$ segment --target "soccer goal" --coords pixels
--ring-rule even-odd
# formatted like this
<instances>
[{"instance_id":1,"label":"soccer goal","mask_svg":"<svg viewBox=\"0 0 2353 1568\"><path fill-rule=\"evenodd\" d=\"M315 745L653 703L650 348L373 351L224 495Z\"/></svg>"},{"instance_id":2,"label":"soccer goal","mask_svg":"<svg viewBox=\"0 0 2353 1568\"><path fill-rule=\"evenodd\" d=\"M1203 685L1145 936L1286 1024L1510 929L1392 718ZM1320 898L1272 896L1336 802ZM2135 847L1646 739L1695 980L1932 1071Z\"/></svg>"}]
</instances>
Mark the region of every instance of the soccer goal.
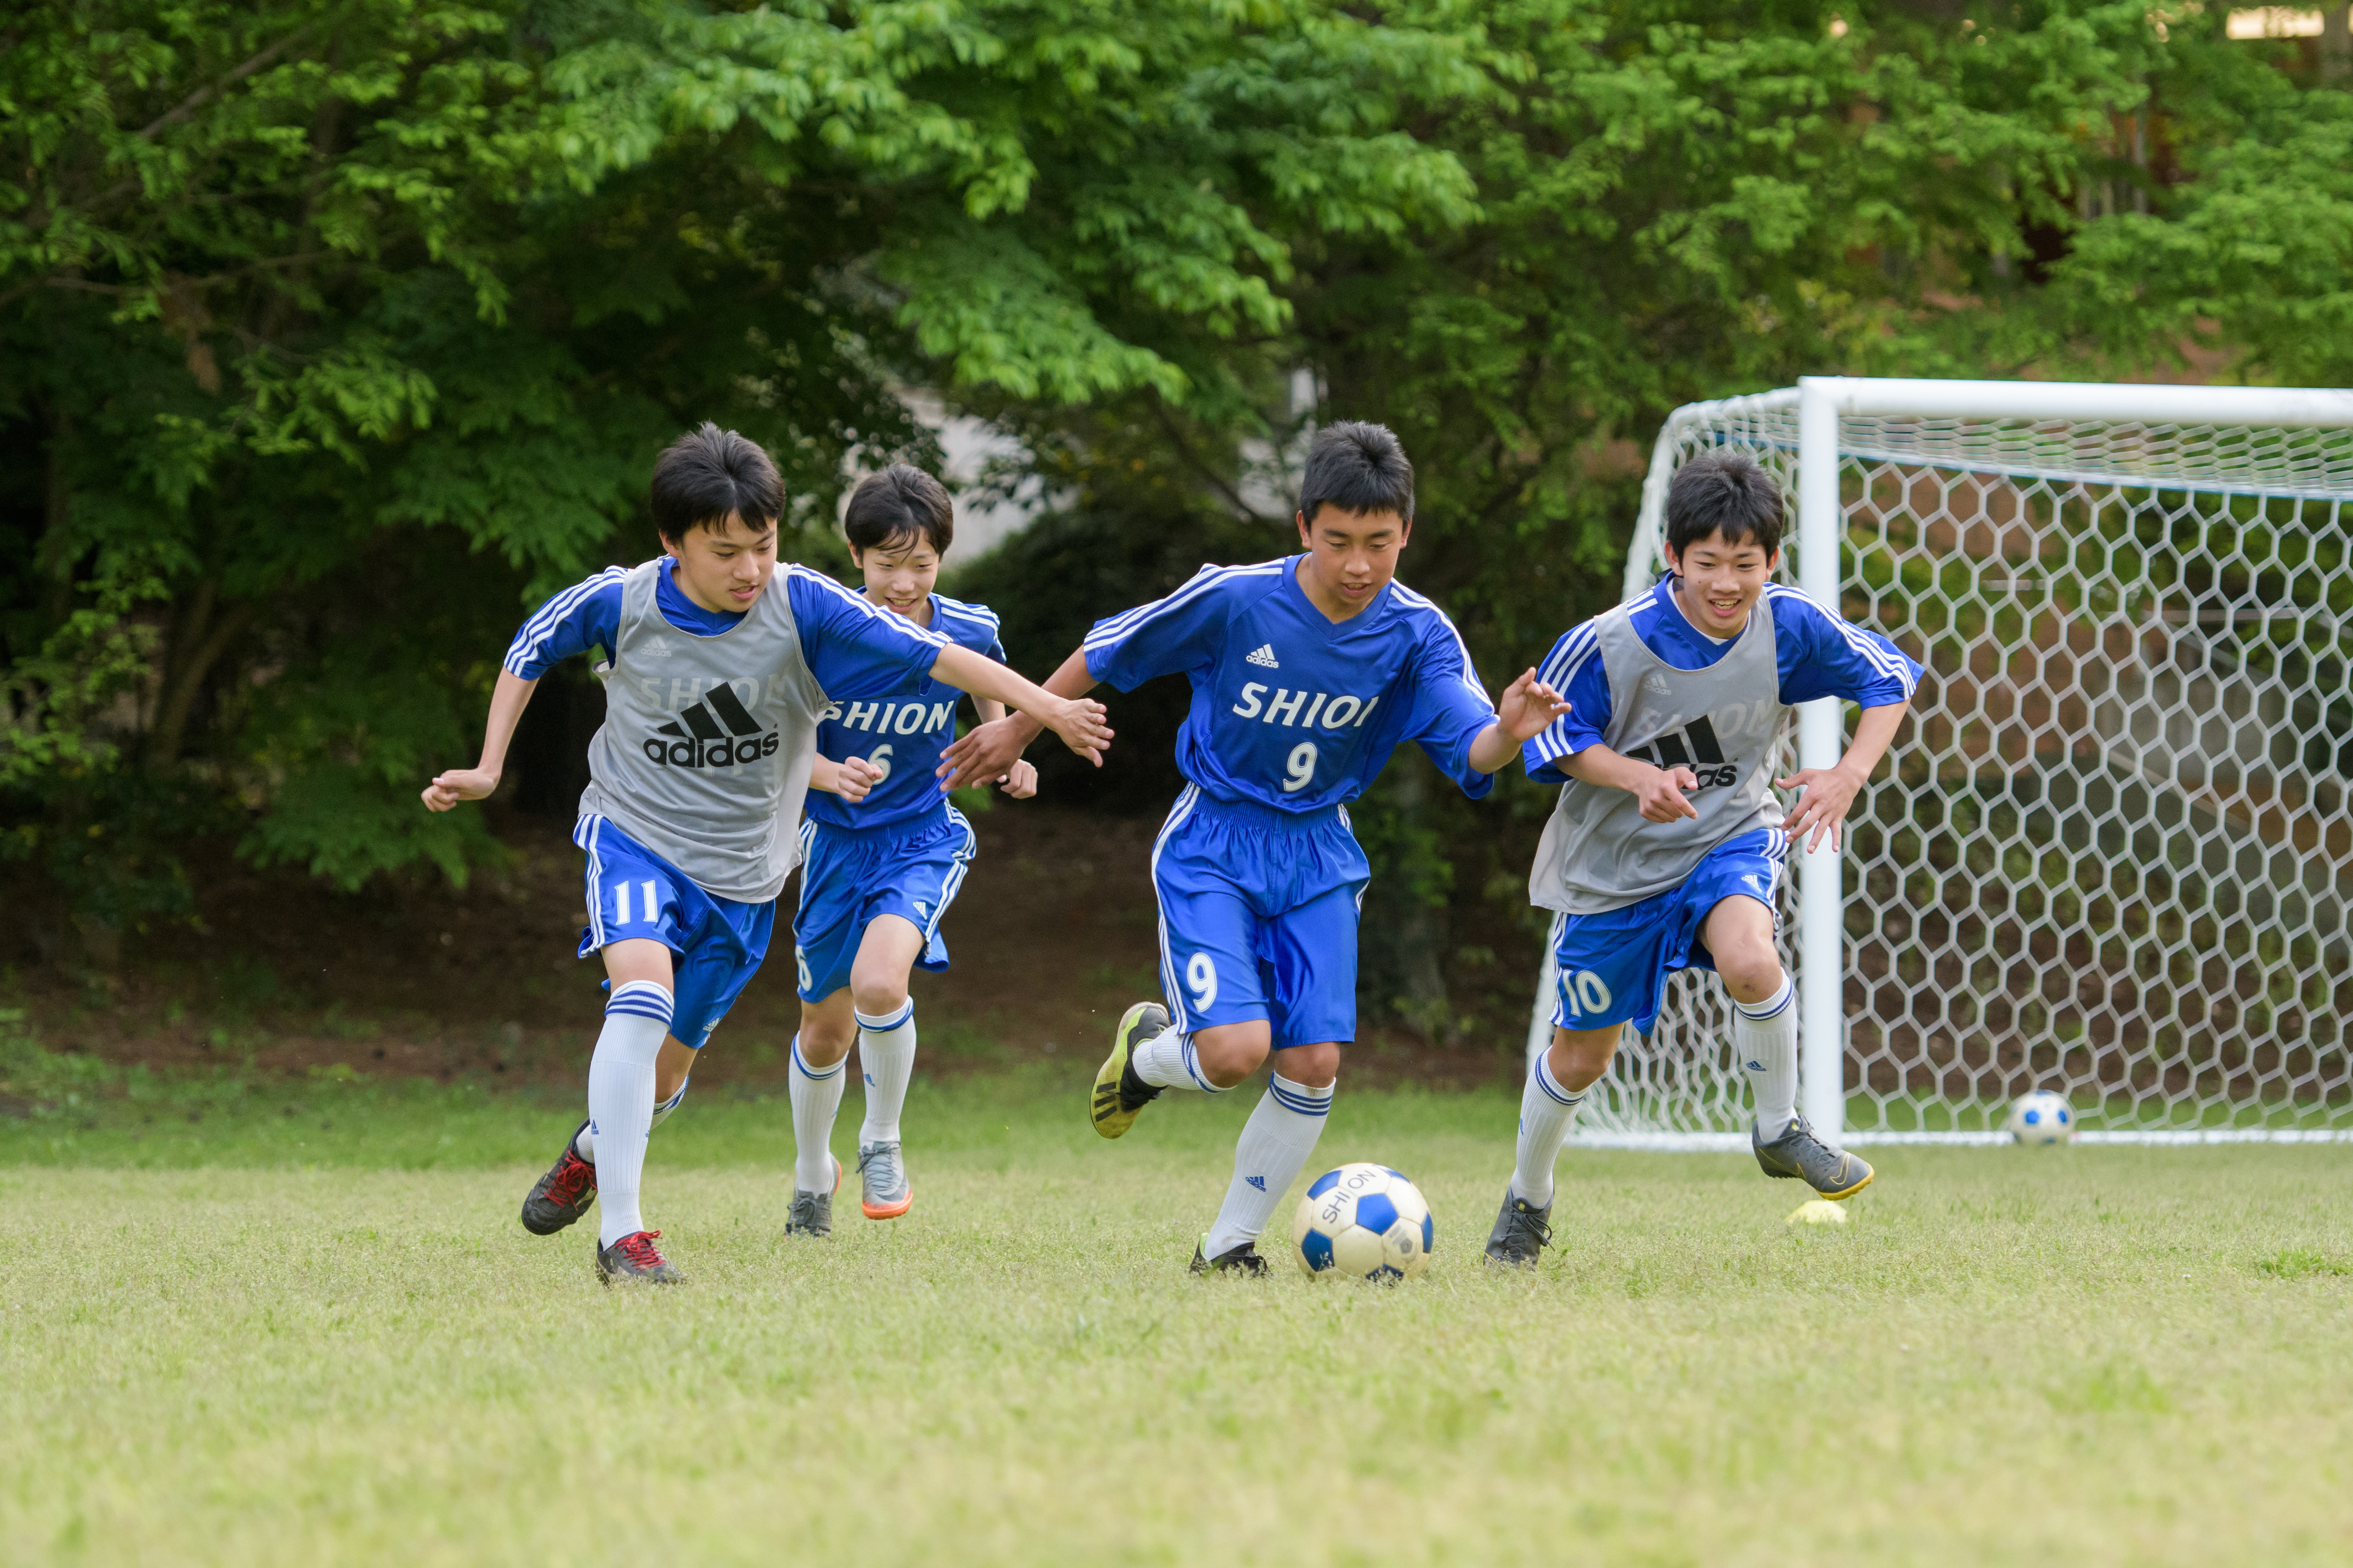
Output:
<instances>
[{"instance_id":1,"label":"soccer goal","mask_svg":"<svg viewBox=\"0 0 2353 1568\"><path fill-rule=\"evenodd\" d=\"M1926 667L1907 725L1851 820L1845 850L1802 854L1782 927L1801 996L1801 1108L1819 1131L1842 1143L1996 1142L2010 1100L2031 1088L2060 1089L2073 1102L2085 1142L2353 1141L2353 391L1805 377L1798 387L1678 408L1657 438L1624 580L1629 598L1654 581L1666 481L1680 463L1708 449L1743 451L1781 479L1798 522L1782 570L1814 597L1884 633ZM1655 1033L1630 1038L1582 1117L1582 1142L1655 1147L1745 1147L1748 1110L1720 988L1710 975L1677 977ZM1852 718L1829 700L1801 708L1792 763L1831 766ZM1550 1039L1549 967L1531 1019L1530 1051Z\"/></svg>"}]
</instances>

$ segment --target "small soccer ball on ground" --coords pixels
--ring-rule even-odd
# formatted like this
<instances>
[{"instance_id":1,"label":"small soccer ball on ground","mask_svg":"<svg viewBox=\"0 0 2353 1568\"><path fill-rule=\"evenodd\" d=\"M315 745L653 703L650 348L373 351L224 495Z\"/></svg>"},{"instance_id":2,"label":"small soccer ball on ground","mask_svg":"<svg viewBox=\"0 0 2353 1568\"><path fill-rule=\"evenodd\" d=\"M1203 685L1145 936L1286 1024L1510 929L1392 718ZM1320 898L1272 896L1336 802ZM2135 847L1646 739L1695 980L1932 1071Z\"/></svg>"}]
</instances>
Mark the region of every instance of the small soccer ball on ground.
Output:
<instances>
[{"instance_id":1,"label":"small soccer ball on ground","mask_svg":"<svg viewBox=\"0 0 2353 1568\"><path fill-rule=\"evenodd\" d=\"M1387 1283L1417 1278L1426 1270L1436 1233L1429 1202L1409 1179L1391 1168L1373 1163L1352 1163L1324 1173L1312 1183L1296 1211L1293 1231L1296 1258L1310 1276L1335 1274Z\"/></svg>"},{"instance_id":2,"label":"small soccer ball on ground","mask_svg":"<svg viewBox=\"0 0 2353 1568\"><path fill-rule=\"evenodd\" d=\"M2035 1090L2022 1096L2013 1104L2006 1126L2017 1143L2031 1145L2048 1145L2071 1142L2075 1132L2075 1121L2065 1097L2054 1091Z\"/></svg>"}]
</instances>

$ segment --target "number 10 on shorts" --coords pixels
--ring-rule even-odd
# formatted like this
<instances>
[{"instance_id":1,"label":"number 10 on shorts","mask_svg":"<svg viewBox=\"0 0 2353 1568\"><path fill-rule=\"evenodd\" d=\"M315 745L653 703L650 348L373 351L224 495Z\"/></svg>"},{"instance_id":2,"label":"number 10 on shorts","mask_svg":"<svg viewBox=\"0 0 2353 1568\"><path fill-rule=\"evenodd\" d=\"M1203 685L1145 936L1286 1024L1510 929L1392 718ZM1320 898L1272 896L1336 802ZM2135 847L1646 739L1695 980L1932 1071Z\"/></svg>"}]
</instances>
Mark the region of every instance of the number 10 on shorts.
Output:
<instances>
[{"instance_id":1,"label":"number 10 on shorts","mask_svg":"<svg viewBox=\"0 0 2353 1568\"><path fill-rule=\"evenodd\" d=\"M1588 1014L1604 1014L1611 1005L1612 996L1608 986L1596 973L1588 970L1561 974L1559 987L1565 1017L1572 1020L1578 1019Z\"/></svg>"}]
</instances>

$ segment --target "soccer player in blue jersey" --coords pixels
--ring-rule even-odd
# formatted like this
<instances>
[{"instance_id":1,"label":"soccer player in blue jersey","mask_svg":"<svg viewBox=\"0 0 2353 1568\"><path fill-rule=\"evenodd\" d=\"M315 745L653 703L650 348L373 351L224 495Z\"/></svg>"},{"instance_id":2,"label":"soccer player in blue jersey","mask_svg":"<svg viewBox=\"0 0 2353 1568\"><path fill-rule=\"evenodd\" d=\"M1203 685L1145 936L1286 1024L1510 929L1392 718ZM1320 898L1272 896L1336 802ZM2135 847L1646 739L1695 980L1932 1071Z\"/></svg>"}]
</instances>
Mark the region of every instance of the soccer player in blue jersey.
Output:
<instances>
[{"instance_id":1,"label":"soccer player in blue jersey","mask_svg":"<svg viewBox=\"0 0 2353 1568\"><path fill-rule=\"evenodd\" d=\"M873 781L869 765L820 763L814 742L830 700L875 700L929 678L1037 715L1075 749L1097 761L1109 737L1099 705L1050 696L1007 668L800 565L786 566L774 592L782 483L768 456L742 436L707 425L663 451L655 467L650 503L664 554L632 569L611 568L555 595L517 634L494 688L480 764L440 773L422 794L428 809L446 810L494 791L515 726L540 678L561 658L599 647L607 668L607 718L589 747L590 775L574 839L586 854L586 925L578 955L602 954L612 991L588 1072L588 1116L522 1205L525 1227L543 1235L573 1224L601 1194L604 1203L596 1267L604 1279L672 1282L679 1277L641 1222L639 1193L648 1134L681 1098L694 1058L766 953L778 894L799 857L798 816L811 778L857 795Z\"/></svg>"},{"instance_id":2,"label":"soccer player in blue jersey","mask_svg":"<svg viewBox=\"0 0 2353 1568\"><path fill-rule=\"evenodd\" d=\"M1849 624L1798 590L1771 583L1783 527L1782 494L1771 478L1745 457L1711 453L1675 473L1665 499L1662 553L1670 574L1646 594L1569 631L1539 668L1568 698L1569 710L1525 744L1523 760L1532 778L1563 786L1531 874L1531 900L1556 912L1551 937L1558 970L1552 1046L1532 1067L1524 1092L1515 1167L1484 1253L1496 1265L1534 1268L1549 1240L1555 1161L1588 1089L1608 1069L1627 1021L1649 1033L1671 973L1686 966L1716 970L1734 1004L1734 1044L1756 1100L1751 1148L1767 1175L1803 1180L1825 1199L1846 1199L1873 1178L1867 1162L1823 1143L1799 1113L1796 991L1775 950L1780 880L1792 840L1839 841L1845 816L1897 732L1921 668L1883 637ZM1771 762L1795 704L1829 696L1862 705L1853 742L1836 767L1772 779ZM1768 784L1803 792L1787 820Z\"/></svg>"},{"instance_id":3,"label":"soccer player in blue jersey","mask_svg":"<svg viewBox=\"0 0 2353 1568\"><path fill-rule=\"evenodd\" d=\"M801 896L795 928L802 1023L792 1053L790 1089L798 1159L788 1234L828 1236L838 1169L829 1141L842 1094L845 1060L855 1040L864 1079L865 1114L858 1146L862 1212L870 1220L898 1218L914 1199L902 1152L900 1119L917 1047L910 970L944 971L949 963L940 925L976 852L971 824L947 800L934 773L942 749L954 738L960 689L924 675L871 700L834 700L818 728L818 754L876 780L860 800L811 795L802 834ZM933 591L941 562L953 539L953 503L937 479L909 465L896 464L860 481L845 510L844 531L870 601L963 649L1003 664L995 614ZM1035 795L1035 768L1017 760L999 784L1016 798ZM983 722L1004 717L1000 702L976 698Z\"/></svg>"},{"instance_id":4,"label":"soccer player in blue jersey","mask_svg":"<svg viewBox=\"0 0 2353 1568\"><path fill-rule=\"evenodd\" d=\"M1434 604L1393 579L1413 522L1412 469L1393 434L1380 426L1344 422L1320 431L1310 447L1296 520L1303 553L1254 565L1208 568L1167 597L1098 623L1046 689L1075 696L1105 680L1124 690L1157 675L1185 673L1193 693L1176 753L1187 784L1153 850L1166 1001L1129 1008L1096 1079L1091 1119L1102 1137L1122 1137L1145 1105L1167 1089L1225 1092L1274 1057L1270 1086L1241 1132L1226 1201L1192 1259L1195 1271L1264 1272L1255 1240L1314 1147L1330 1108L1343 1046L1355 1038L1358 908L1370 869L1345 814L1401 742L1414 742L1473 799L1487 795L1495 772L1561 710L1556 697L1531 668L1492 703L1453 626ZM953 783L998 772L1036 730L1019 715L974 731L946 752Z\"/></svg>"}]
</instances>

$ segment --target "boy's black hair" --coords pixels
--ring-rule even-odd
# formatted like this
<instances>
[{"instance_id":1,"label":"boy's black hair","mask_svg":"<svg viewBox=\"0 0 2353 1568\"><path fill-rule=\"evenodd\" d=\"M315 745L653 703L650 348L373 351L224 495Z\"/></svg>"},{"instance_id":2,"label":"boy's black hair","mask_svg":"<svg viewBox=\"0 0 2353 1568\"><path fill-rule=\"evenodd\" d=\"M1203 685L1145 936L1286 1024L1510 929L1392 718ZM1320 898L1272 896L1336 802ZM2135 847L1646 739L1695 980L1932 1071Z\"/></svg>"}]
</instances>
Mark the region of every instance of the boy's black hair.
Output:
<instances>
[{"instance_id":1,"label":"boy's black hair","mask_svg":"<svg viewBox=\"0 0 2353 1568\"><path fill-rule=\"evenodd\" d=\"M659 534L667 542L677 543L694 527L719 527L733 513L748 528L775 525L782 512L783 483L772 460L759 446L737 433L707 422L665 448L656 460L650 490L651 509Z\"/></svg>"},{"instance_id":2,"label":"boy's black hair","mask_svg":"<svg viewBox=\"0 0 2353 1568\"><path fill-rule=\"evenodd\" d=\"M919 468L906 463L896 463L862 479L852 492L843 518L846 541L860 551L890 546L920 535L943 558L955 534L952 500L938 479Z\"/></svg>"},{"instance_id":3,"label":"boy's black hair","mask_svg":"<svg viewBox=\"0 0 2353 1568\"><path fill-rule=\"evenodd\" d=\"M1351 420L1325 426L1314 437L1303 470L1298 511L1309 524L1326 502L1356 513L1395 512L1403 521L1411 522L1414 509L1413 469L1395 435L1384 426Z\"/></svg>"},{"instance_id":4,"label":"boy's black hair","mask_svg":"<svg viewBox=\"0 0 2353 1568\"><path fill-rule=\"evenodd\" d=\"M1778 482L1748 457L1718 451L1695 458L1680 468L1670 481L1664 505L1664 538L1679 557L1693 545L1719 533L1728 546L1751 539L1770 556L1778 550L1785 526L1784 498Z\"/></svg>"}]
</instances>

